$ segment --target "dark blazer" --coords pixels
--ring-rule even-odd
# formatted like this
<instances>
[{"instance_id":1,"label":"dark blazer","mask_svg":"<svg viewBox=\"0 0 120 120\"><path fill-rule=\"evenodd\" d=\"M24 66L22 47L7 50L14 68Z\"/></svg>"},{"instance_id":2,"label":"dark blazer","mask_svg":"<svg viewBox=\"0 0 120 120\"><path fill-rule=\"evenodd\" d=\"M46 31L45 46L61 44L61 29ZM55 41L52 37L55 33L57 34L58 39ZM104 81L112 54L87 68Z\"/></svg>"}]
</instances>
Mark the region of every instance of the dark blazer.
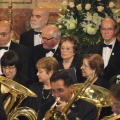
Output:
<instances>
[{"instance_id":1,"label":"dark blazer","mask_svg":"<svg viewBox=\"0 0 120 120\"><path fill-rule=\"evenodd\" d=\"M36 75L37 71L36 66L36 62L40 59L44 57L45 57L46 53L46 49L44 49L42 44L40 45L38 45L34 47L31 53L29 66L28 75L29 79L33 82L37 82L38 80L37 76ZM61 61L61 57L59 48L58 47L53 56L54 57L59 61L60 59Z\"/></svg>"},{"instance_id":2,"label":"dark blazer","mask_svg":"<svg viewBox=\"0 0 120 120\"><path fill-rule=\"evenodd\" d=\"M96 106L88 102L81 99L80 99L78 100L74 103L74 107L71 106L70 108L72 112L71 112L67 115L69 120L77 120L78 117L80 120L96 120L97 116L97 108L95 107ZM54 102L55 101L50 101L52 102L49 102L45 104L42 105L39 110L38 116L38 120L42 120L44 118L45 114L50 108L51 106Z\"/></svg>"},{"instance_id":3,"label":"dark blazer","mask_svg":"<svg viewBox=\"0 0 120 120\"><path fill-rule=\"evenodd\" d=\"M19 44L12 41L11 42L9 50L13 50L17 52L16 53L20 56L20 58L22 61L22 73L26 76L27 76L28 68L29 57L29 53L28 48L24 46Z\"/></svg>"},{"instance_id":4,"label":"dark blazer","mask_svg":"<svg viewBox=\"0 0 120 120\"><path fill-rule=\"evenodd\" d=\"M108 89L110 88L110 84L106 79L101 76L102 77L98 77L98 79L94 82L94 86L95 85ZM81 81L83 84L85 82L86 78L84 77Z\"/></svg>"},{"instance_id":5,"label":"dark blazer","mask_svg":"<svg viewBox=\"0 0 120 120\"><path fill-rule=\"evenodd\" d=\"M28 48L31 53L32 48L33 50L34 44L34 30L32 29L28 31L23 33L20 35L20 39L19 43L25 45L27 48L28 46Z\"/></svg>"},{"instance_id":6,"label":"dark blazer","mask_svg":"<svg viewBox=\"0 0 120 120\"><path fill-rule=\"evenodd\" d=\"M45 100L47 101L43 101L42 98L43 84L44 83L37 82L29 86L29 89L33 91L37 96L36 98L32 97L29 97L25 99L23 106L27 106L33 109L37 112L38 112L39 108L41 105L42 104L48 101L49 100L53 100L52 94L49 95L48 99Z\"/></svg>"},{"instance_id":7,"label":"dark blazer","mask_svg":"<svg viewBox=\"0 0 120 120\"><path fill-rule=\"evenodd\" d=\"M83 79L81 70L80 68L81 66L81 61L80 57L76 54L74 57L72 62L69 68L75 68L76 72L77 82L79 82L80 84L82 77ZM64 69L63 62L63 61L62 59L59 63L59 70Z\"/></svg>"},{"instance_id":8,"label":"dark blazer","mask_svg":"<svg viewBox=\"0 0 120 120\"><path fill-rule=\"evenodd\" d=\"M7 119L4 109L2 99L2 94L0 92L0 120L7 120Z\"/></svg>"},{"instance_id":9,"label":"dark blazer","mask_svg":"<svg viewBox=\"0 0 120 120\"><path fill-rule=\"evenodd\" d=\"M112 51L108 64L105 68L104 71L104 75L105 79L109 81L111 77L119 73L120 73L120 43L117 39L116 42ZM93 47L88 50L88 53L100 54L102 56L103 47L103 43L102 43L100 44L99 44Z\"/></svg>"}]
</instances>

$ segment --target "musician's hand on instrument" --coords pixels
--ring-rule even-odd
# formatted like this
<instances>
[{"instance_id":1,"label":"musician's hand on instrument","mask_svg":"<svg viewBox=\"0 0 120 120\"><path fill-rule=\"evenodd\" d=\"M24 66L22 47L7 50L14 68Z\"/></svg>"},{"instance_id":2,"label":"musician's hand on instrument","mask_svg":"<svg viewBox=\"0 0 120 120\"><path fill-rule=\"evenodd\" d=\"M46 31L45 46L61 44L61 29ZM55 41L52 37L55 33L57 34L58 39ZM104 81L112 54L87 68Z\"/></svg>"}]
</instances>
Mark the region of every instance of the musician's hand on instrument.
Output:
<instances>
[{"instance_id":1,"label":"musician's hand on instrument","mask_svg":"<svg viewBox=\"0 0 120 120\"><path fill-rule=\"evenodd\" d=\"M58 102L57 100L58 105L56 105L56 109L59 111L62 111L67 104L65 101L58 100Z\"/></svg>"}]
</instances>

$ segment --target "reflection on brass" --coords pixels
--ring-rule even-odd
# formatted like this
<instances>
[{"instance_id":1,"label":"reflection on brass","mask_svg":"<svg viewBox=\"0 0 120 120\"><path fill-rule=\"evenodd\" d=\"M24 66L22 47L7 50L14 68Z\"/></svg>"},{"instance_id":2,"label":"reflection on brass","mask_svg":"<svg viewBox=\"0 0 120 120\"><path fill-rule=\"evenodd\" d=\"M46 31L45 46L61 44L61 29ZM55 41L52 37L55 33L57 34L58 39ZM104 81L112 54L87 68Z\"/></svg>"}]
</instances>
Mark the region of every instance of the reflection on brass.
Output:
<instances>
[{"instance_id":1,"label":"reflection on brass","mask_svg":"<svg viewBox=\"0 0 120 120\"><path fill-rule=\"evenodd\" d=\"M77 88L76 92L74 96L65 107L62 111L63 112L58 111L54 109L51 110L51 109L47 111L45 115L43 120L68 120L68 118L66 114L70 107L70 106L74 104L74 102L78 99L78 95L80 99L84 94L87 88L89 88L93 82L94 80L95 82L97 78L95 75L92 79L88 79L84 82L85 83L81 85L83 86Z\"/></svg>"},{"instance_id":2,"label":"reflection on brass","mask_svg":"<svg viewBox=\"0 0 120 120\"><path fill-rule=\"evenodd\" d=\"M30 120L37 120L37 113L32 109L28 107L19 107L19 106L24 99L29 96L30 97L37 97L37 95L33 92L27 88L20 84L12 80L2 76L0 76L1 92L3 96L3 102L5 111L7 116L7 120L17 120L17 117L21 116L25 116L26 117Z\"/></svg>"},{"instance_id":3,"label":"reflection on brass","mask_svg":"<svg viewBox=\"0 0 120 120\"><path fill-rule=\"evenodd\" d=\"M95 85L93 85L89 87L85 90L85 93L81 96L80 97L80 98L92 103L98 107L104 107L111 106L112 105L112 101L110 93L110 91L102 87ZM81 88L83 85L83 83L79 83L74 85L75 89L75 94L77 92L79 87Z\"/></svg>"},{"instance_id":4,"label":"reflection on brass","mask_svg":"<svg viewBox=\"0 0 120 120\"><path fill-rule=\"evenodd\" d=\"M116 115L118 114L113 114L110 116L106 116L100 120L118 120L120 118L120 114Z\"/></svg>"}]
</instances>

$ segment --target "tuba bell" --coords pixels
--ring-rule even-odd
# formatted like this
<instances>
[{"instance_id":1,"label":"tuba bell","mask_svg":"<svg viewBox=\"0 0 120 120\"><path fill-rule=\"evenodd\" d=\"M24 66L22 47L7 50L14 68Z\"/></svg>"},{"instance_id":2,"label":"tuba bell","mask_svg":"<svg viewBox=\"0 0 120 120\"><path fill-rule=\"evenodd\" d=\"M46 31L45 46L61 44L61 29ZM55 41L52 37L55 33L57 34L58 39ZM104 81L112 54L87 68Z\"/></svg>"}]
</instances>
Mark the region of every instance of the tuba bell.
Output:
<instances>
[{"instance_id":1,"label":"tuba bell","mask_svg":"<svg viewBox=\"0 0 120 120\"><path fill-rule=\"evenodd\" d=\"M2 76L0 76L0 87L3 98L3 103L5 111L7 116L7 120L19 120L18 118L19 116L23 116L27 118L29 119L27 120L36 120L38 119L37 114L34 110L28 107L19 107L19 106L24 99L29 96L32 97L37 97L35 93L30 90L22 85L12 80Z\"/></svg>"},{"instance_id":2,"label":"tuba bell","mask_svg":"<svg viewBox=\"0 0 120 120\"><path fill-rule=\"evenodd\" d=\"M79 95L79 99L81 95L82 96L87 88L95 81L96 81L97 77L95 75L92 79L88 78L84 83L81 88L78 88L78 90L74 96L70 101L65 107L62 111L63 112L58 111L54 109L51 109L47 111L43 119L44 120L68 120L68 118L66 114L69 109L71 105L73 105L76 100L76 98L77 100Z\"/></svg>"}]
</instances>

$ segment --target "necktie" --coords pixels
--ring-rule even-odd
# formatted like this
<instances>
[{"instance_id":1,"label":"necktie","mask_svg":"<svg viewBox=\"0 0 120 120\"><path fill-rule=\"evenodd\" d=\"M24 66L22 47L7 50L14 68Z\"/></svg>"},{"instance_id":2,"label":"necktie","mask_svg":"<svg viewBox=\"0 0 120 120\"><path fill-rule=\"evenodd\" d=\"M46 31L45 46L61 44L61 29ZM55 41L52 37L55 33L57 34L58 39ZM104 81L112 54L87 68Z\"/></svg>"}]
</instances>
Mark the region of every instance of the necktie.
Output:
<instances>
[{"instance_id":1,"label":"necktie","mask_svg":"<svg viewBox=\"0 0 120 120\"><path fill-rule=\"evenodd\" d=\"M2 49L8 50L8 47L0 47L0 51Z\"/></svg>"},{"instance_id":2,"label":"necktie","mask_svg":"<svg viewBox=\"0 0 120 120\"><path fill-rule=\"evenodd\" d=\"M41 34L41 32L34 31L35 36L36 35Z\"/></svg>"},{"instance_id":3,"label":"necktie","mask_svg":"<svg viewBox=\"0 0 120 120\"><path fill-rule=\"evenodd\" d=\"M103 44L103 47L110 47L108 48L112 49L112 45Z\"/></svg>"}]
</instances>

